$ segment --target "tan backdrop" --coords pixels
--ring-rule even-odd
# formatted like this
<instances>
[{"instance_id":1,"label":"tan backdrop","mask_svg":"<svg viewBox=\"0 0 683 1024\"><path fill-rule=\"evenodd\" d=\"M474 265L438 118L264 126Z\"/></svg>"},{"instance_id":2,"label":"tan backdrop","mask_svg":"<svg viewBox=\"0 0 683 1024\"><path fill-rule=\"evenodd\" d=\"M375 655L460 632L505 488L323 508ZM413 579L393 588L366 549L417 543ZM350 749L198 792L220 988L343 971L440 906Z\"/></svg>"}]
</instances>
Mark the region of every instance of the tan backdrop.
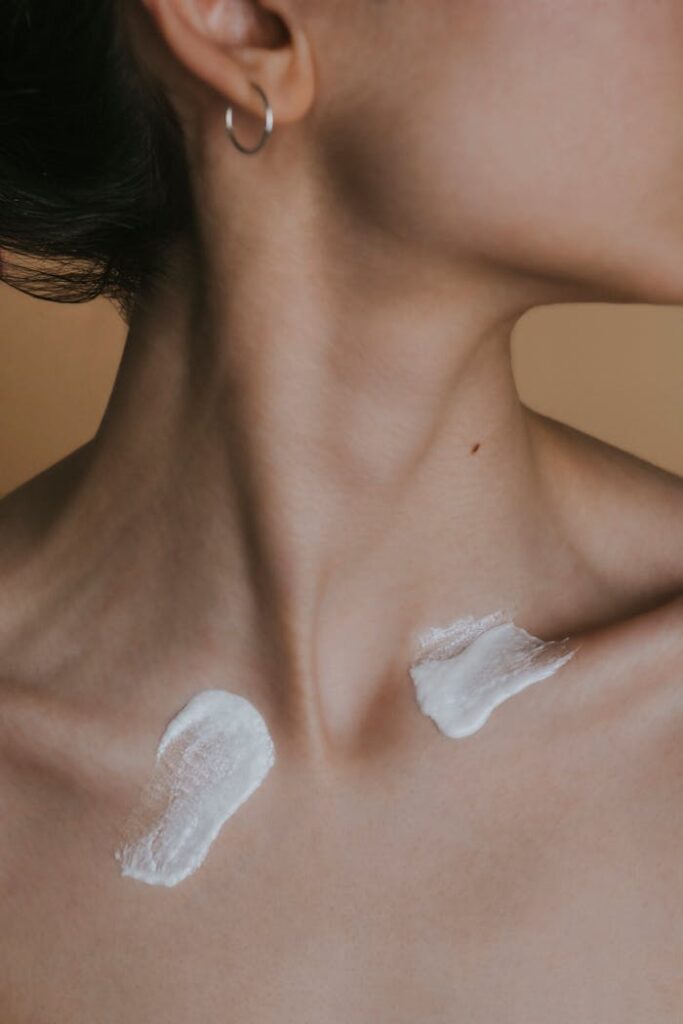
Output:
<instances>
[{"instance_id":1,"label":"tan backdrop","mask_svg":"<svg viewBox=\"0 0 683 1024\"><path fill-rule=\"evenodd\" d=\"M521 399L532 408L592 434L683 476L683 307L588 305L543 307L531 311L519 321L512 340L515 372ZM110 304L100 301L78 306L41 302L0 286L0 495L9 492L83 443L95 434L116 376L126 331Z\"/></svg>"}]
</instances>

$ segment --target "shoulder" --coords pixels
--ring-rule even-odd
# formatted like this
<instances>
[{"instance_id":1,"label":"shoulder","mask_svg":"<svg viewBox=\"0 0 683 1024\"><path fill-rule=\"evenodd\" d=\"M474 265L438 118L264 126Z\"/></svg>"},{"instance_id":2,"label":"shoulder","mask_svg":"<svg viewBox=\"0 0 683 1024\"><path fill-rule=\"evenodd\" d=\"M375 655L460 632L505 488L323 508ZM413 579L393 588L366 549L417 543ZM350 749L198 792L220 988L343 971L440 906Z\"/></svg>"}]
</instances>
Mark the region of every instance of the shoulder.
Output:
<instances>
[{"instance_id":1,"label":"shoulder","mask_svg":"<svg viewBox=\"0 0 683 1024\"><path fill-rule=\"evenodd\" d=\"M89 699L59 683L23 679L16 680L0 675L0 808L5 826L0 849L0 880L12 875L12 869L24 859L34 857L37 836L45 849L63 830L64 822L75 816L84 819L94 810L99 815L121 815L142 769L148 766L140 755L139 730L135 725L127 734L123 720L114 719Z\"/></svg>"},{"instance_id":2,"label":"shoulder","mask_svg":"<svg viewBox=\"0 0 683 1024\"><path fill-rule=\"evenodd\" d=\"M44 657L37 652L50 646L54 654L55 645L49 643L49 625L56 609L68 606L56 556L61 548L60 527L62 514L72 501L92 452L91 441L0 499L0 691L3 677L19 677L26 673L33 678L45 668Z\"/></svg>"},{"instance_id":3,"label":"shoulder","mask_svg":"<svg viewBox=\"0 0 683 1024\"><path fill-rule=\"evenodd\" d=\"M51 790L55 799L62 786L67 790L87 777L85 747L97 752L103 745L94 738L95 727L101 720L96 703L81 682L74 663L78 652L68 634L59 628L59 616L68 613L71 598L60 568L60 518L72 500L94 447L90 441L0 499L0 801L22 801L36 796L44 789ZM102 726L100 740L106 739Z\"/></svg>"},{"instance_id":4,"label":"shoulder","mask_svg":"<svg viewBox=\"0 0 683 1024\"><path fill-rule=\"evenodd\" d=\"M530 427L539 466L555 509L572 543L602 582L614 591L624 609L654 606L683 594L683 478L592 436L536 413L530 412Z\"/></svg>"},{"instance_id":5,"label":"shoulder","mask_svg":"<svg viewBox=\"0 0 683 1024\"><path fill-rule=\"evenodd\" d=\"M638 874L631 877L633 889L648 892L658 913L665 914L672 898L683 899L683 595L651 609L576 636L576 655L545 691L538 691L543 713L539 718L539 747L552 751L548 773L558 809L566 806L570 821L585 818L595 852L609 850L615 859L615 878L619 864Z\"/></svg>"},{"instance_id":6,"label":"shoulder","mask_svg":"<svg viewBox=\"0 0 683 1024\"><path fill-rule=\"evenodd\" d=\"M618 621L606 627L596 628L576 637L577 652L567 674L567 687L557 717L567 716L568 735L579 736L597 765L593 784L599 788L612 786L632 793L624 805L628 820L652 829L652 834L643 833L642 839L648 847L662 826L662 835L675 838L683 885L683 594L649 610Z\"/></svg>"},{"instance_id":7,"label":"shoulder","mask_svg":"<svg viewBox=\"0 0 683 1024\"><path fill-rule=\"evenodd\" d=\"M30 551L30 544L38 541L42 535L59 516L60 511L69 500L89 462L95 447L95 438L89 441L0 498L0 587L2 583L3 572L12 567L21 553Z\"/></svg>"},{"instance_id":8,"label":"shoulder","mask_svg":"<svg viewBox=\"0 0 683 1024\"><path fill-rule=\"evenodd\" d=\"M636 844L643 850L644 870L649 866L660 890L665 908L672 897L683 898L683 597L679 597L610 630L601 645L601 656L597 659L608 688L614 690L626 680L628 699L620 710L618 750L622 755L618 763L626 800L626 821Z\"/></svg>"}]
</instances>

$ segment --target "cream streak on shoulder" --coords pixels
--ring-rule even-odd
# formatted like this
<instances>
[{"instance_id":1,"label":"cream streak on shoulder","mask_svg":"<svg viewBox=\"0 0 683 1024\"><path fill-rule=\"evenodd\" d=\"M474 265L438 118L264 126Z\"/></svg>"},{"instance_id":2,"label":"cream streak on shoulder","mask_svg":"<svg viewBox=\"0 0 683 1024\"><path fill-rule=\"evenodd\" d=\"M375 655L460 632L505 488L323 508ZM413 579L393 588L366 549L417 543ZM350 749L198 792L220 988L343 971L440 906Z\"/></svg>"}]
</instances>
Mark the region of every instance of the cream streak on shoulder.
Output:
<instances>
[{"instance_id":1,"label":"cream streak on shoulder","mask_svg":"<svg viewBox=\"0 0 683 1024\"><path fill-rule=\"evenodd\" d=\"M495 708L530 685L551 676L572 658L578 648L571 647L569 639L543 641L507 620L501 611L478 620L468 616L444 628L432 628L418 637L418 655L410 668L418 703L423 713L433 720L442 733L451 738L462 738L472 735L484 725Z\"/></svg>"},{"instance_id":2,"label":"cream streak on shoulder","mask_svg":"<svg viewBox=\"0 0 683 1024\"><path fill-rule=\"evenodd\" d=\"M122 874L151 885L173 886L197 870L226 821L260 785L275 761L274 748L267 726L257 709L244 697L222 690L207 690L194 697L169 724L159 744L154 773L125 827L125 840L116 852Z\"/></svg>"}]
</instances>

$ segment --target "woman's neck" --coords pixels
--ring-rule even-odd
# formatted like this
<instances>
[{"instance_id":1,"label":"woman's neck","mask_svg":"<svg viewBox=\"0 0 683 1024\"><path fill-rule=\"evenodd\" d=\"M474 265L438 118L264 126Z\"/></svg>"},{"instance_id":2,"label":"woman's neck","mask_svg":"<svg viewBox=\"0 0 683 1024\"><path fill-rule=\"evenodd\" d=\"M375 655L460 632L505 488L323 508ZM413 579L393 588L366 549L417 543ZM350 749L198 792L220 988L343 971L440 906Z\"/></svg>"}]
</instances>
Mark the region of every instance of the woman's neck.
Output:
<instances>
[{"instance_id":1,"label":"woman's neck","mask_svg":"<svg viewBox=\"0 0 683 1024\"><path fill-rule=\"evenodd\" d=\"M205 267L179 246L160 285L134 309L124 356L111 401L76 491L52 529L45 555L76 609L82 599L107 641L130 650L130 631L139 638L132 649L175 653L177 666L215 662L241 673L284 715L292 734L320 753L351 736L379 697L401 685L417 629L468 614L481 615L503 608L534 616L536 587L572 570L538 463L533 418L519 403L510 362L510 331L523 310L543 300L545 294L491 271L440 265L423 253L401 256L401 246L322 234L296 204L265 223L256 243L219 243L218 233L202 242ZM83 585L84 567L96 565L98 574Z\"/></svg>"}]
</instances>

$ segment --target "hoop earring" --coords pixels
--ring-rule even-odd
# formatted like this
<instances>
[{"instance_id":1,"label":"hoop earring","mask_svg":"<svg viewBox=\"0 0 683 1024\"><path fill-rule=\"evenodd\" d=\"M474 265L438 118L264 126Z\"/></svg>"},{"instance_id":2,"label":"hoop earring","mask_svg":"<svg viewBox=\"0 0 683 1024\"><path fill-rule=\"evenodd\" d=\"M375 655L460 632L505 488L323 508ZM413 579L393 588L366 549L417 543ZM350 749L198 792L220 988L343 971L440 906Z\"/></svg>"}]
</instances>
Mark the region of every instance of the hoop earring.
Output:
<instances>
[{"instance_id":1,"label":"hoop earring","mask_svg":"<svg viewBox=\"0 0 683 1024\"><path fill-rule=\"evenodd\" d=\"M264 125L261 137L255 147L249 148L242 145L235 137L233 123L233 110L232 105L228 106L226 113L226 128L229 136L234 146L241 152L248 155L258 152L265 144L272 132L274 123L273 110L263 89L255 82L249 83L257 90L263 101L265 109Z\"/></svg>"}]
</instances>

